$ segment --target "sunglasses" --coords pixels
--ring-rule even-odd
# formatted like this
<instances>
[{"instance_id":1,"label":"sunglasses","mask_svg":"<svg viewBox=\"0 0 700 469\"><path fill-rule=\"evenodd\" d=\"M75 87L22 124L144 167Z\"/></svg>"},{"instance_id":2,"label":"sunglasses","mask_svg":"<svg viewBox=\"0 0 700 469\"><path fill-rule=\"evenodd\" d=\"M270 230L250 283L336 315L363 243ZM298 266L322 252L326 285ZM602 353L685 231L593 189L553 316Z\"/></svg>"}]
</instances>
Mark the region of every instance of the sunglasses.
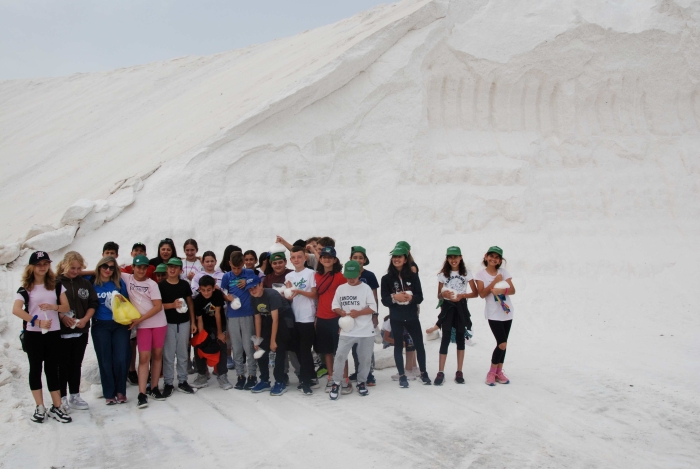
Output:
<instances>
[{"instance_id":1,"label":"sunglasses","mask_svg":"<svg viewBox=\"0 0 700 469\"><path fill-rule=\"evenodd\" d=\"M110 265L104 264L100 266L100 268L106 270L113 271L117 268L113 265Z\"/></svg>"},{"instance_id":2,"label":"sunglasses","mask_svg":"<svg viewBox=\"0 0 700 469\"><path fill-rule=\"evenodd\" d=\"M162 243L173 243L173 240L169 238L165 238L160 241Z\"/></svg>"}]
</instances>

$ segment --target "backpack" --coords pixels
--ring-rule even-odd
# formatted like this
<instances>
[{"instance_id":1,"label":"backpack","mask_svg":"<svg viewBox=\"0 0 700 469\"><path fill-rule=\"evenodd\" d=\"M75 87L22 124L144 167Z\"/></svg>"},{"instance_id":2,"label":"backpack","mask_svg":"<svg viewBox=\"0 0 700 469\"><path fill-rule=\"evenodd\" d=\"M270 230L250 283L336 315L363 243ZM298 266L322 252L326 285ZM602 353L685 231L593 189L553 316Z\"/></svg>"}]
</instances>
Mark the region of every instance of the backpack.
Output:
<instances>
[{"instance_id":1,"label":"backpack","mask_svg":"<svg viewBox=\"0 0 700 469\"><path fill-rule=\"evenodd\" d=\"M19 294L23 297L24 301L24 306L23 308L25 312L29 313L29 293L24 287L20 287L17 292ZM27 352L25 344L25 334L27 323L28 322L23 320L23 329L19 336L20 341L22 345L22 349L25 353ZM63 287L61 283L57 279L55 288L56 294L57 302L60 306L60 301L61 291Z\"/></svg>"}]
</instances>

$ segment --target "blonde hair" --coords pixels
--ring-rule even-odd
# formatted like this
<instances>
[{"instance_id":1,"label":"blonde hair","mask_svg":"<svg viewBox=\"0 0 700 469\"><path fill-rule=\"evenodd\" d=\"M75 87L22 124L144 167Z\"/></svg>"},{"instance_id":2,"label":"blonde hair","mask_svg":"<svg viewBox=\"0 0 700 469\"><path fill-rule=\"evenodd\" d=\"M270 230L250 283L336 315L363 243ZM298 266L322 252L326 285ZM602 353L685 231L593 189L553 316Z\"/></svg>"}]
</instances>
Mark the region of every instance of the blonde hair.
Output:
<instances>
[{"instance_id":1,"label":"blonde hair","mask_svg":"<svg viewBox=\"0 0 700 469\"><path fill-rule=\"evenodd\" d=\"M23 272L21 281L22 287L29 291L33 289L35 282L35 278L34 273L35 265L29 265L26 266ZM56 276L50 267L49 268L44 278L44 285L47 290L54 290L56 287Z\"/></svg>"},{"instance_id":2,"label":"blonde hair","mask_svg":"<svg viewBox=\"0 0 700 469\"><path fill-rule=\"evenodd\" d=\"M68 270L73 262L79 262L79 263L83 269L87 267L86 266L84 259L81 254L75 251L71 251L66 253L63 259L59 262L57 266L56 275L59 276L63 275L66 270Z\"/></svg>"},{"instance_id":3,"label":"blonde hair","mask_svg":"<svg viewBox=\"0 0 700 469\"><path fill-rule=\"evenodd\" d=\"M95 280L94 284L99 286L103 285L100 271L100 267L110 262L114 262L115 268L110 278L117 288L120 288L121 272L119 266L115 257L111 256L106 256L101 259L97 264L95 271Z\"/></svg>"}]
</instances>

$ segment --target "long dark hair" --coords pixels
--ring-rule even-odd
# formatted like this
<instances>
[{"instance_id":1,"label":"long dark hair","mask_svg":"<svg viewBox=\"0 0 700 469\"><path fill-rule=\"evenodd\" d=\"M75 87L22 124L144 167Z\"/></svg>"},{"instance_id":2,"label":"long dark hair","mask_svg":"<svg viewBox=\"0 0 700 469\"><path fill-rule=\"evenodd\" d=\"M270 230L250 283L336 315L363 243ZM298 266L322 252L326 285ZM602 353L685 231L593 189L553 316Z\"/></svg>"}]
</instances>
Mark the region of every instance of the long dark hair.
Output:
<instances>
[{"instance_id":1,"label":"long dark hair","mask_svg":"<svg viewBox=\"0 0 700 469\"><path fill-rule=\"evenodd\" d=\"M168 238L165 238L159 242L157 250L157 259L162 260L160 253L160 249L163 245L167 245L171 247L172 251L172 255L171 258L179 258L177 252L175 245L172 239Z\"/></svg>"},{"instance_id":2,"label":"long dark hair","mask_svg":"<svg viewBox=\"0 0 700 469\"><path fill-rule=\"evenodd\" d=\"M411 265L409 260L409 256L404 255L406 261L402 267L401 271L397 270L393 263L391 259L390 260L389 266L387 270L387 274L392 277L398 278L399 276L403 279L411 278L414 274L411 269Z\"/></svg>"},{"instance_id":3,"label":"long dark hair","mask_svg":"<svg viewBox=\"0 0 700 469\"><path fill-rule=\"evenodd\" d=\"M447 258L451 256L446 256L446 258L441 271L445 278L449 279L452 271L452 267ZM467 270L463 260L461 258L458 267L459 275L464 276L467 274Z\"/></svg>"},{"instance_id":4,"label":"long dark hair","mask_svg":"<svg viewBox=\"0 0 700 469\"><path fill-rule=\"evenodd\" d=\"M202 260L203 262L206 257L211 257L215 260L217 260L217 258L214 252L212 251L205 251L202 256Z\"/></svg>"},{"instance_id":5,"label":"long dark hair","mask_svg":"<svg viewBox=\"0 0 700 469\"><path fill-rule=\"evenodd\" d=\"M497 270L501 268L502 266L506 261L506 259L501 256L501 263L496 266ZM485 267L488 267L488 263L485 258L484 258L482 262ZM483 256L486 257L486 256L487 255Z\"/></svg>"},{"instance_id":6,"label":"long dark hair","mask_svg":"<svg viewBox=\"0 0 700 469\"><path fill-rule=\"evenodd\" d=\"M228 245L225 249L224 253L222 257L222 260L219 267L222 272L230 272L231 270L229 263L231 253L235 251L241 251L241 248L235 245Z\"/></svg>"},{"instance_id":7,"label":"long dark hair","mask_svg":"<svg viewBox=\"0 0 700 469\"><path fill-rule=\"evenodd\" d=\"M335 259L331 273L333 274L338 273L342 271L342 266L339 260L336 256ZM317 266L317 272L322 275L326 274L325 269L325 268L322 264L319 258Z\"/></svg>"}]
</instances>

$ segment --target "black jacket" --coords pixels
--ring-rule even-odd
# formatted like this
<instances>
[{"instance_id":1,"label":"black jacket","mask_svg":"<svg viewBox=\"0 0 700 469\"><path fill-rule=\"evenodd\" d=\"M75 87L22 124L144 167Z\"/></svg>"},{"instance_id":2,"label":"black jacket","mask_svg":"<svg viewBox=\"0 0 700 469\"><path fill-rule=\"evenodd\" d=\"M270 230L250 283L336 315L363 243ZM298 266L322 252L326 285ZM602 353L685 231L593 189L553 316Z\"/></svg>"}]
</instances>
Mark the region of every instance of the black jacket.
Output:
<instances>
[{"instance_id":1,"label":"black jacket","mask_svg":"<svg viewBox=\"0 0 700 469\"><path fill-rule=\"evenodd\" d=\"M85 278L80 276L70 279L62 275L58 279L62 285L66 288L66 294L71 309L75 314L75 319L82 319L86 314L88 309L92 308L96 310L99 306L99 301L95 290L91 282ZM79 333L83 333L87 332L90 326L89 320L83 329L72 329L67 327L61 322L61 334Z\"/></svg>"},{"instance_id":2,"label":"black jacket","mask_svg":"<svg viewBox=\"0 0 700 469\"><path fill-rule=\"evenodd\" d=\"M418 318L418 306L423 300L423 295L420 280L418 275L411 272L411 274L402 279L393 274L386 274L381 279L381 303L389 309L391 319L405 320ZM408 305L400 305L393 302L391 295L397 293L406 291L411 291L413 295L412 300Z\"/></svg>"}]
</instances>

